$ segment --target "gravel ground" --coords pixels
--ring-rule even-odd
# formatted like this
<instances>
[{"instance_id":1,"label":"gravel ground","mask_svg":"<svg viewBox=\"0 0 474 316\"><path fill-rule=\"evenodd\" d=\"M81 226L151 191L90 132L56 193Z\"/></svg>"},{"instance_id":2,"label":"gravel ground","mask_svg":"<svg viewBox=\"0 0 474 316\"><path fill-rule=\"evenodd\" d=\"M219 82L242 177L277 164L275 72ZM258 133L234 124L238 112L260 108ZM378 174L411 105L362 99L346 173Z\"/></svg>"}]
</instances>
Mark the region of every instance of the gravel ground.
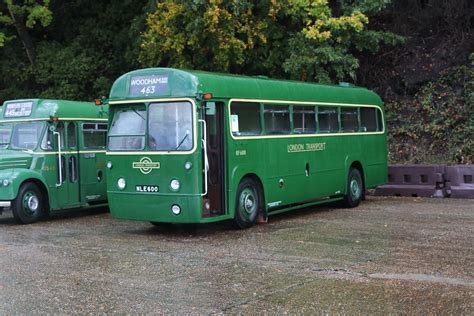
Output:
<instances>
[{"instance_id":1,"label":"gravel ground","mask_svg":"<svg viewBox=\"0 0 474 316\"><path fill-rule=\"evenodd\" d=\"M156 227L146 222L116 221L104 210L87 211L55 217L39 223L23 226L14 224L10 211L0 216L0 314L66 314L111 313L129 314L150 313L208 314L212 313L235 314L240 313L343 314L474 314L474 204L471 200L378 197L370 197L356 209L343 209L333 205L314 207L271 217L268 224L259 225L247 230L235 230L227 223L193 226Z\"/></svg>"}]
</instances>

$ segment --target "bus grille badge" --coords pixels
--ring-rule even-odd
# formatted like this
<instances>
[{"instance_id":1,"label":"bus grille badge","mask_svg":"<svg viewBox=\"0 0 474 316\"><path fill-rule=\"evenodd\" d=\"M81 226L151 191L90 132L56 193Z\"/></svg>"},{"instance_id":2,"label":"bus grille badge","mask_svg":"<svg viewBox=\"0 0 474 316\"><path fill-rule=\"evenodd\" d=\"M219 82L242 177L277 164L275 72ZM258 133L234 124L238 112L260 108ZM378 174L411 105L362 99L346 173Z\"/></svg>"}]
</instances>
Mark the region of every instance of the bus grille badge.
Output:
<instances>
[{"instance_id":1,"label":"bus grille badge","mask_svg":"<svg viewBox=\"0 0 474 316\"><path fill-rule=\"evenodd\" d=\"M154 169L159 169L160 167L160 163L158 162L154 162L148 157L144 157L140 159L140 161L132 163L132 168L134 169L138 169L144 174L148 174Z\"/></svg>"}]
</instances>

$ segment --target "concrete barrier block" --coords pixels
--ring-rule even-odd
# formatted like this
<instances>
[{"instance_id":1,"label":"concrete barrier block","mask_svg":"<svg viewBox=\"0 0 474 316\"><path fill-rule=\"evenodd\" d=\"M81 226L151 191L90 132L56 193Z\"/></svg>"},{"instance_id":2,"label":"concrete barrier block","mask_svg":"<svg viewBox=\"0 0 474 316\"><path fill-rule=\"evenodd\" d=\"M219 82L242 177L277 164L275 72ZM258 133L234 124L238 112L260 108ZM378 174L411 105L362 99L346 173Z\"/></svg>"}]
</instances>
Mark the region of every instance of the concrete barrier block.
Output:
<instances>
[{"instance_id":1,"label":"concrete barrier block","mask_svg":"<svg viewBox=\"0 0 474 316\"><path fill-rule=\"evenodd\" d=\"M389 167L388 184L376 188L375 195L388 196L435 197L443 197L447 196L445 185L445 166L441 165L394 165Z\"/></svg>"},{"instance_id":2,"label":"concrete barrier block","mask_svg":"<svg viewBox=\"0 0 474 316\"><path fill-rule=\"evenodd\" d=\"M474 199L474 165L457 165L446 167L446 181L447 193L449 197L456 198L461 198Z\"/></svg>"}]
</instances>

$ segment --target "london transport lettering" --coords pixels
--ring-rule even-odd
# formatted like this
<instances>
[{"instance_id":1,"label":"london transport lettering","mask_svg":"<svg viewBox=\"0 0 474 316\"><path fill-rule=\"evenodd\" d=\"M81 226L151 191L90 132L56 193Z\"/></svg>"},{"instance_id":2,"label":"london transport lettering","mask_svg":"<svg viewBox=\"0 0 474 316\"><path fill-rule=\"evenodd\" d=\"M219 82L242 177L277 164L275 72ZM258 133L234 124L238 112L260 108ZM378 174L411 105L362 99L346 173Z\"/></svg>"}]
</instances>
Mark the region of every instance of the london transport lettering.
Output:
<instances>
[{"instance_id":1,"label":"london transport lettering","mask_svg":"<svg viewBox=\"0 0 474 316\"><path fill-rule=\"evenodd\" d=\"M151 75L149 76L132 76L130 80L130 85L129 96L142 96L159 95L166 94L168 90L168 75Z\"/></svg>"},{"instance_id":2,"label":"london transport lettering","mask_svg":"<svg viewBox=\"0 0 474 316\"><path fill-rule=\"evenodd\" d=\"M300 152L313 151L321 151L325 150L326 144L327 143L307 143L305 144L291 144L287 145L287 149L288 153Z\"/></svg>"}]
</instances>

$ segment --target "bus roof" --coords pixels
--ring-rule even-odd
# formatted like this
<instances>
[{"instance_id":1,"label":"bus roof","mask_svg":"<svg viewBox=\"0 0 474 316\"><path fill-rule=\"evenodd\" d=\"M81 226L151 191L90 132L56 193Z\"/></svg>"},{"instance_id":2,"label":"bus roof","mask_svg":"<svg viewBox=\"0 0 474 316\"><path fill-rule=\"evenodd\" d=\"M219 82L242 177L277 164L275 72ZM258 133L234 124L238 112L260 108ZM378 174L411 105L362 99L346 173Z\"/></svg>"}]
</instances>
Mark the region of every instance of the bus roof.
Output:
<instances>
[{"instance_id":1,"label":"bus roof","mask_svg":"<svg viewBox=\"0 0 474 316\"><path fill-rule=\"evenodd\" d=\"M326 85L294 81L269 79L262 76L255 77L225 74L191 70L181 70L170 68L146 68L124 74L115 81L112 87L109 98L111 102L116 101L182 97L195 97L200 93L211 93L214 98L228 98L295 101L302 102L317 102L382 105L382 101L377 94L367 89L350 85ZM151 85L155 85L154 90L142 90Z\"/></svg>"},{"instance_id":2,"label":"bus roof","mask_svg":"<svg viewBox=\"0 0 474 316\"><path fill-rule=\"evenodd\" d=\"M96 106L94 102L85 102L62 100L40 99L21 99L17 100L11 100L5 101L2 107L3 111L0 111L0 121L11 120L49 119L52 117L56 117L60 120L66 120L97 119L106 118L107 105L103 108Z\"/></svg>"}]
</instances>

